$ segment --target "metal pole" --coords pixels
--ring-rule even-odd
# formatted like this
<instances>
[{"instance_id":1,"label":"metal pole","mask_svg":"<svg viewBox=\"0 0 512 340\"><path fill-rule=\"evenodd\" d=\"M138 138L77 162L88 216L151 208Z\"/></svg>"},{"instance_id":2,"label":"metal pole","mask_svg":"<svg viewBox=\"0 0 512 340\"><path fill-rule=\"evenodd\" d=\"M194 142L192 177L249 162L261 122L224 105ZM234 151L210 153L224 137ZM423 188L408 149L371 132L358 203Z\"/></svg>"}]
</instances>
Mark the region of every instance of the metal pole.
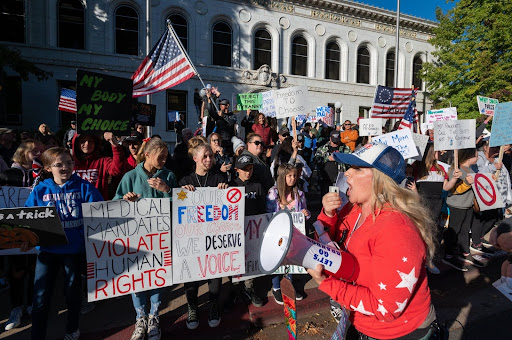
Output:
<instances>
[{"instance_id":1,"label":"metal pole","mask_svg":"<svg viewBox=\"0 0 512 340\"><path fill-rule=\"evenodd\" d=\"M151 46L150 31L150 7L151 9L150 2L152 0L146 0L146 56L149 55ZM150 137L152 134L152 127L148 126L147 125L146 132L146 138ZM147 104L151 104L151 97L152 96L148 95L146 96L147 100Z\"/></svg>"},{"instance_id":2,"label":"metal pole","mask_svg":"<svg viewBox=\"0 0 512 340\"><path fill-rule=\"evenodd\" d=\"M397 0L397 7L396 16L397 14L396 23L396 40L395 51L394 72L394 87L397 88L398 86L398 68L399 48L399 39L400 31L399 33L400 25L400 0Z\"/></svg>"}]
</instances>

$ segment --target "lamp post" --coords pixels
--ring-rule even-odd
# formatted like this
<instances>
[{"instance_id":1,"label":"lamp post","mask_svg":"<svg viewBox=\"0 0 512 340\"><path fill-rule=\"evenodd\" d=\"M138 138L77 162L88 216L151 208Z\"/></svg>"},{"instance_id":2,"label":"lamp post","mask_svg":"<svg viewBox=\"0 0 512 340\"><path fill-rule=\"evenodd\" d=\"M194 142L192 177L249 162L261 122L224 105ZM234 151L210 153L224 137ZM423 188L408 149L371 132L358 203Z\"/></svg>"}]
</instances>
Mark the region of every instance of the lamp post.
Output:
<instances>
[{"instance_id":1,"label":"lamp post","mask_svg":"<svg viewBox=\"0 0 512 340\"><path fill-rule=\"evenodd\" d=\"M342 113L341 115L342 109L342 104L340 101L336 101L334 105L335 109L335 126L337 122L341 123L342 117Z\"/></svg>"}]
</instances>

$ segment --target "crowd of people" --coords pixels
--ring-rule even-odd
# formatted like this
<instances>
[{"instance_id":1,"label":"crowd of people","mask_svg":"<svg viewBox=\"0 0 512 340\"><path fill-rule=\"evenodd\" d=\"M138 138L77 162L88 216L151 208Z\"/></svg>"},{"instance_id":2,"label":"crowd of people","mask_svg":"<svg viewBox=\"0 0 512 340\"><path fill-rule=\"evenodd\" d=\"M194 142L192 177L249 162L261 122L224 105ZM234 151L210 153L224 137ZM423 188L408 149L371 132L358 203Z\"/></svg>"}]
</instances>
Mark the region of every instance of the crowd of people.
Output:
<instances>
[{"instance_id":1,"label":"crowd of people","mask_svg":"<svg viewBox=\"0 0 512 340\"><path fill-rule=\"evenodd\" d=\"M188 128L181 128L179 140L171 154L166 143L159 136L145 137L143 126L137 126L130 136L116 136L109 131L100 136L77 132L75 121L60 139L43 123L34 135L0 127L0 186L32 187L26 206L56 206L69 242L66 246L42 247L36 255L30 254L4 257L0 264L1 284L8 285L12 310L4 329L9 330L19 326L24 312L32 316L32 339L45 339L49 308L57 271L64 267L64 294L68 308L65 340L79 339L79 314L95 307L86 301L84 288L85 256L81 203L115 199L134 201L140 198L172 198L172 188L180 187L191 191L204 187L226 188L231 186L246 187L246 216L285 210L303 213L306 219L322 221L340 247L354 255L359 263L358 278L352 283L327 277L320 267L308 271L322 290L331 296L331 313L338 321L343 313L351 313L350 319L363 338L428 339L434 330L435 312L430 301L427 273L440 274L437 265L441 262L457 270L466 271L469 264L480 268L486 264L482 255L496 251L483 237L504 217L505 209L479 211L472 188L472 173L493 173L506 207L512 204L511 179L512 157L508 146L502 162L498 162L498 149L489 146L489 138L481 134L490 117L477 130L476 148L458 150L458 164L454 164L453 152L436 151L430 140L422 159L408 164L395 149L360 137L357 125L348 120L331 127L322 122L298 122L295 130L255 110L244 112L240 127L227 99L221 99L218 90L210 87L204 96L193 97L199 122L205 123L206 137ZM135 317L135 328L131 339L160 339L161 334L158 316L161 288L132 294ZM222 278L208 279L208 325L215 328L221 323L222 309L219 299L222 287ZM190 282L183 285L188 306L186 325L191 331L199 326L198 287L204 282ZM241 288L254 306L260 307L264 303L254 287L258 280L246 280ZM322 196L322 208L319 216L313 216L306 203L312 195ZM272 294L276 303L283 304L279 275L272 275ZM297 290L296 299L301 300L305 293ZM339 193L330 191L331 186L339 186ZM29 251L25 243L20 250Z\"/></svg>"}]
</instances>

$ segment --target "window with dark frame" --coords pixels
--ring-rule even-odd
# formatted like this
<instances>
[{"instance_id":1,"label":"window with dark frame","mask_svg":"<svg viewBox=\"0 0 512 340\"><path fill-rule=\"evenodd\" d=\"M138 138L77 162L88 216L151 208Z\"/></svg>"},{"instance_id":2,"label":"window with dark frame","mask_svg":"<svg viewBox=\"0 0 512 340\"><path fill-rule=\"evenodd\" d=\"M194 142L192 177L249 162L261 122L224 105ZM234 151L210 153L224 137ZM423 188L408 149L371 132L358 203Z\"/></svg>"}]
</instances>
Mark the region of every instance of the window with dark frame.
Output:
<instances>
[{"instance_id":1,"label":"window with dark frame","mask_svg":"<svg viewBox=\"0 0 512 340\"><path fill-rule=\"evenodd\" d=\"M171 24L175 32L183 46L186 52L187 50L188 52L188 25L187 21L182 15L178 14L171 14L168 18L171 22Z\"/></svg>"},{"instance_id":2,"label":"window with dark frame","mask_svg":"<svg viewBox=\"0 0 512 340\"><path fill-rule=\"evenodd\" d=\"M255 32L254 41L254 69L259 69L262 65L266 64L271 66L272 57L272 53L271 49L272 45L272 41L270 33L265 29L260 29Z\"/></svg>"},{"instance_id":3,"label":"window with dark frame","mask_svg":"<svg viewBox=\"0 0 512 340\"><path fill-rule=\"evenodd\" d=\"M168 112L171 111L177 111L184 116L184 125L187 126L186 122L187 118L187 95L188 95L187 91L167 90L167 126L166 131L175 131L174 117L169 117Z\"/></svg>"},{"instance_id":4,"label":"window with dark frame","mask_svg":"<svg viewBox=\"0 0 512 340\"><path fill-rule=\"evenodd\" d=\"M394 51L389 51L386 56L386 63L385 78L386 76L385 82L385 86L390 87L394 87L394 71L395 55Z\"/></svg>"},{"instance_id":5,"label":"window with dark frame","mask_svg":"<svg viewBox=\"0 0 512 340\"><path fill-rule=\"evenodd\" d=\"M22 125L22 82L21 77L17 76L7 76L4 78L5 82L5 112L4 121L6 125Z\"/></svg>"},{"instance_id":6,"label":"window with dark frame","mask_svg":"<svg viewBox=\"0 0 512 340\"><path fill-rule=\"evenodd\" d=\"M227 23L223 22L218 22L213 25L212 30L212 64L214 65L232 67L232 29Z\"/></svg>"},{"instance_id":7,"label":"window with dark frame","mask_svg":"<svg viewBox=\"0 0 512 340\"><path fill-rule=\"evenodd\" d=\"M58 8L58 46L60 47L78 49L85 49L85 31L84 16L85 12L81 1L77 0L60 0Z\"/></svg>"},{"instance_id":8,"label":"window with dark frame","mask_svg":"<svg viewBox=\"0 0 512 340\"><path fill-rule=\"evenodd\" d=\"M139 55L139 20L137 11L133 8L126 5L122 5L117 8L115 12L115 53L130 55Z\"/></svg>"},{"instance_id":9,"label":"window with dark frame","mask_svg":"<svg viewBox=\"0 0 512 340\"><path fill-rule=\"evenodd\" d=\"M340 80L340 48L337 42L333 41L326 45L326 64L325 75L326 79Z\"/></svg>"},{"instance_id":10,"label":"window with dark frame","mask_svg":"<svg viewBox=\"0 0 512 340\"><path fill-rule=\"evenodd\" d=\"M421 72L423 62L420 56L416 56L413 60L413 75L412 84L421 91L422 89L422 81L420 77L419 76L420 70Z\"/></svg>"},{"instance_id":11,"label":"window with dark frame","mask_svg":"<svg viewBox=\"0 0 512 340\"><path fill-rule=\"evenodd\" d=\"M358 83L369 84L370 59L370 54L368 48L365 46L358 48L357 59L357 78L356 82Z\"/></svg>"},{"instance_id":12,"label":"window with dark frame","mask_svg":"<svg viewBox=\"0 0 512 340\"><path fill-rule=\"evenodd\" d=\"M24 0L2 0L0 3L0 41L16 42L23 43L25 42L25 15Z\"/></svg>"},{"instance_id":13,"label":"window with dark frame","mask_svg":"<svg viewBox=\"0 0 512 340\"><path fill-rule=\"evenodd\" d=\"M291 74L296 75L307 76L308 56L308 44L306 39L302 36L296 36L292 42L292 57Z\"/></svg>"}]
</instances>

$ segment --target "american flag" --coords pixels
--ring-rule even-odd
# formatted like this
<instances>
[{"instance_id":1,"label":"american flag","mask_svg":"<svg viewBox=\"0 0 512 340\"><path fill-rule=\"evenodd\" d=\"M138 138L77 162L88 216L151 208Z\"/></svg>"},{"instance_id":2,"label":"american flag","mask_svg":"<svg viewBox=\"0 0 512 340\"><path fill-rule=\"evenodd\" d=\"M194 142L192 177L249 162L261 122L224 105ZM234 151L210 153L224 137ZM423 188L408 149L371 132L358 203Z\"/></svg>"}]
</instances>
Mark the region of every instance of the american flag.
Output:
<instances>
[{"instance_id":1,"label":"american flag","mask_svg":"<svg viewBox=\"0 0 512 340\"><path fill-rule=\"evenodd\" d=\"M143 96L158 92L175 86L187 80L197 74L186 53L182 48L175 33L169 24L168 28L159 41L132 76L133 84L133 97Z\"/></svg>"},{"instance_id":2,"label":"american flag","mask_svg":"<svg viewBox=\"0 0 512 340\"><path fill-rule=\"evenodd\" d=\"M378 85L371 111L371 118L394 118L401 119L404 115L413 97L414 90L407 88L392 88Z\"/></svg>"},{"instance_id":3,"label":"american flag","mask_svg":"<svg viewBox=\"0 0 512 340\"><path fill-rule=\"evenodd\" d=\"M413 97L409 104L405 113L402 119L398 128L398 129L402 129L407 128L413 130L413 126L416 121L417 123L417 112L416 110L415 95L413 91Z\"/></svg>"},{"instance_id":4,"label":"american flag","mask_svg":"<svg viewBox=\"0 0 512 340\"><path fill-rule=\"evenodd\" d=\"M64 111L72 113L76 113L77 112L76 101L76 91L68 89L62 88L61 90L61 94L58 106L58 110Z\"/></svg>"}]
</instances>

